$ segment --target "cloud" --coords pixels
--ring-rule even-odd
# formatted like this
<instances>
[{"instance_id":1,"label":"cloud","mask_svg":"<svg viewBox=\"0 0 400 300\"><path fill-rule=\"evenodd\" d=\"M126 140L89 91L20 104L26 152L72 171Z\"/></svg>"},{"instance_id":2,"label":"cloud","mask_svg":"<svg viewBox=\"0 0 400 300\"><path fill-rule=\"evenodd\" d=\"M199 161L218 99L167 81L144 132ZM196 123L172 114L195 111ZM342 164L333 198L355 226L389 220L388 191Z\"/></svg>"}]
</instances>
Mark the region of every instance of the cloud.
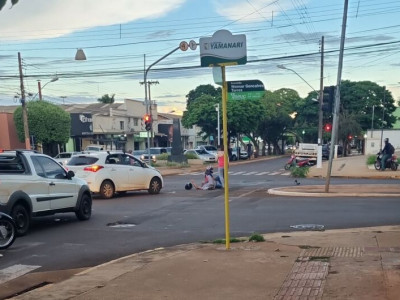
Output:
<instances>
[{"instance_id":1,"label":"cloud","mask_svg":"<svg viewBox=\"0 0 400 300\"><path fill-rule=\"evenodd\" d=\"M99 26L104 26L116 24L121 24L137 20L152 19L160 17L180 7L186 0L148 0L144 1L118 0L111 1L107 0L83 0L22 0L11 9L4 7L0 14L0 40L32 40L53 38L58 37L78 31ZM34 31L36 35L31 35Z\"/></svg>"},{"instance_id":2,"label":"cloud","mask_svg":"<svg viewBox=\"0 0 400 300\"><path fill-rule=\"evenodd\" d=\"M290 10L296 8L296 7L291 0L253 0L249 1L243 0L213 0L214 6L218 14L227 18L228 19L242 23L258 22L261 21L270 20L272 17L272 12L275 17L281 13L279 12ZM302 4L304 7L309 0L302 1Z\"/></svg>"}]
</instances>

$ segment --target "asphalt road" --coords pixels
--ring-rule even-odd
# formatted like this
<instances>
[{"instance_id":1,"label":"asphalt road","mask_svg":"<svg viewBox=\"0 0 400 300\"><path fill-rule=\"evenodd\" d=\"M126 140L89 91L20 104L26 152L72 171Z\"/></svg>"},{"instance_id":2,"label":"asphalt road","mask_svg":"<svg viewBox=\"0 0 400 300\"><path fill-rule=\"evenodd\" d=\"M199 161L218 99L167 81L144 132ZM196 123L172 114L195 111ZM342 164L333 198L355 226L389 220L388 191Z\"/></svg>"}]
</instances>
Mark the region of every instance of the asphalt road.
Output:
<instances>
[{"instance_id":1,"label":"asphalt road","mask_svg":"<svg viewBox=\"0 0 400 300\"><path fill-rule=\"evenodd\" d=\"M62 214L37 219L28 235L17 239L12 247L0 252L0 284L14 283L24 279L22 270L16 276L15 266L21 265L20 269L31 270L30 274L40 272L64 270L91 267L126 255L158 247L165 247L185 243L214 240L225 237L224 190L204 191L184 190L185 183L192 179L199 183L203 178L203 172L186 173L183 168L181 174L165 177L165 187L160 195L150 195L146 192L133 192L106 200L94 197L92 218L85 222L78 221L74 214ZM237 165L230 168L229 185L230 233L231 237L248 236L253 233L284 232L294 230L289 226L301 224L315 224L324 225L326 229L359 227L400 224L400 201L395 198L319 198L285 197L269 195L266 191L271 187L293 185L295 180L283 168L287 158L282 158ZM354 184L355 188L364 183L376 183L380 180L338 179L332 178L331 184ZM298 179L299 184L325 184L323 179ZM18 278L10 281L13 276ZM51 278L45 279L51 282Z\"/></svg>"}]
</instances>

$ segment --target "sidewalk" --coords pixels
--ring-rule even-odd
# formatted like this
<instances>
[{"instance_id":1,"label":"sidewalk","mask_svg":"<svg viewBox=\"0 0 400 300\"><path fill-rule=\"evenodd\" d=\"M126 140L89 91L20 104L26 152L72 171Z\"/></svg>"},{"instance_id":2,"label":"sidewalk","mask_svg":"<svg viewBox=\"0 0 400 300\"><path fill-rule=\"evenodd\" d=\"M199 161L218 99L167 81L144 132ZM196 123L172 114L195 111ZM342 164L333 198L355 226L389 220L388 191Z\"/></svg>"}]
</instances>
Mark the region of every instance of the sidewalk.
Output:
<instances>
[{"instance_id":1,"label":"sidewalk","mask_svg":"<svg viewBox=\"0 0 400 300\"><path fill-rule=\"evenodd\" d=\"M230 249L226 250L224 244L198 243L158 249L130 255L105 264L88 269L64 281L54 284L49 284L11 299L47 300L70 299L78 300L119 299L192 299L196 300L211 299L269 299L274 300L329 299L391 300L399 299L400 291L400 226L381 227L340 230L314 231L294 231L286 233L264 234L266 241L257 243L250 242L232 243ZM332 176L365 178L369 177L386 179L397 178L400 172L369 170L365 163L366 159L363 155L333 160ZM353 196L350 191L357 196L385 192L391 197L400 195L400 189L393 183L389 191L389 185L377 185L365 186L354 193L355 187L351 185L345 187L331 185L331 191L337 196L339 190L349 196ZM323 186L308 186L298 185L274 190L294 195L316 194ZM310 176L325 177L328 162L324 162L322 169L311 168ZM176 174L182 170L175 170Z\"/></svg>"},{"instance_id":2,"label":"sidewalk","mask_svg":"<svg viewBox=\"0 0 400 300\"><path fill-rule=\"evenodd\" d=\"M69 299L79 300L150 299L231 299L235 300L250 299L292 299L358 299L367 300L386 299L391 300L399 299L400 289L400 226L389 226L372 228L266 234L264 242L254 243L250 242L232 243L230 250L226 250L224 245L208 244L191 244L153 250L131 255L87 270L73 276L69 279L53 285L48 285L19 296L12 299L42 300Z\"/></svg>"}]
</instances>

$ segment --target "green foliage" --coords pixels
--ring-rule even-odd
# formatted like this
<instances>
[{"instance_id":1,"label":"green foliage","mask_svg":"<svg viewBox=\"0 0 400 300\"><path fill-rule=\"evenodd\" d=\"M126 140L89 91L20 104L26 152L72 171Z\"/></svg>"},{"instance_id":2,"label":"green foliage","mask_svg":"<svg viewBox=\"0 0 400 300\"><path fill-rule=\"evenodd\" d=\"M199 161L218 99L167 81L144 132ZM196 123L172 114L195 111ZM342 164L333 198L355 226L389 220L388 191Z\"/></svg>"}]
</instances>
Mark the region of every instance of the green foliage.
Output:
<instances>
[{"instance_id":1,"label":"green foliage","mask_svg":"<svg viewBox=\"0 0 400 300\"><path fill-rule=\"evenodd\" d=\"M375 163L376 159L376 155L369 155L367 158L367 165L371 165Z\"/></svg>"},{"instance_id":2,"label":"green foliage","mask_svg":"<svg viewBox=\"0 0 400 300\"><path fill-rule=\"evenodd\" d=\"M99 100L97 101L102 103L109 104L114 103L115 99L114 100L115 94L112 94L111 96L108 94L103 95L101 98L96 99Z\"/></svg>"},{"instance_id":3,"label":"green foliage","mask_svg":"<svg viewBox=\"0 0 400 300\"><path fill-rule=\"evenodd\" d=\"M246 240L235 238L230 238L230 243L236 243L243 242ZM216 239L218 240L214 240L213 243L216 244L225 244L226 242L226 240L224 239Z\"/></svg>"},{"instance_id":4,"label":"green foliage","mask_svg":"<svg viewBox=\"0 0 400 300\"><path fill-rule=\"evenodd\" d=\"M187 105L187 109L189 109L189 106L196 100L203 95L208 95L215 99L220 99L222 94L222 90L220 87L216 88L212 85L209 84L205 85L201 85L197 86L194 90L192 90L186 95Z\"/></svg>"},{"instance_id":5,"label":"green foliage","mask_svg":"<svg viewBox=\"0 0 400 300\"><path fill-rule=\"evenodd\" d=\"M305 167L301 167L295 166L290 168L291 174L292 177L301 178L305 178L309 172L309 170L310 168L306 166Z\"/></svg>"},{"instance_id":6,"label":"green foliage","mask_svg":"<svg viewBox=\"0 0 400 300\"><path fill-rule=\"evenodd\" d=\"M58 143L62 144L68 142L70 135L71 122L70 115L57 105L44 101L31 101L26 104L29 131L30 135L34 135L37 143ZM22 142L24 141L24 130L22 114L22 107L18 107L14 113L14 122L16 127L19 140Z\"/></svg>"},{"instance_id":7,"label":"green foliage","mask_svg":"<svg viewBox=\"0 0 400 300\"><path fill-rule=\"evenodd\" d=\"M167 160L169 155L168 153L163 153L159 155L158 154L156 158L158 159L156 160Z\"/></svg>"},{"instance_id":8,"label":"green foliage","mask_svg":"<svg viewBox=\"0 0 400 300\"><path fill-rule=\"evenodd\" d=\"M193 153L186 153L185 155L187 159L197 159L197 156Z\"/></svg>"},{"instance_id":9,"label":"green foliage","mask_svg":"<svg viewBox=\"0 0 400 300\"><path fill-rule=\"evenodd\" d=\"M265 240L264 236L263 236L259 234L255 233L256 234L251 235L249 239L249 241L256 242L264 242Z\"/></svg>"}]
</instances>

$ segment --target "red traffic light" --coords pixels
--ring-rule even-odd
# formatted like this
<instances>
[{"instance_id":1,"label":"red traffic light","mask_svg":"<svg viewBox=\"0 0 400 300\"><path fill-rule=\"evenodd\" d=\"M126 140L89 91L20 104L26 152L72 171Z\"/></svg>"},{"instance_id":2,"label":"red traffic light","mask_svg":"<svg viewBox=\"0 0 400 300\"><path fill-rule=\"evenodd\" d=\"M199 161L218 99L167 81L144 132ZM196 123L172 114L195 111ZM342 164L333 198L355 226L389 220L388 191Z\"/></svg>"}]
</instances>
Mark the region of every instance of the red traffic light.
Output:
<instances>
[{"instance_id":1,"label":"red traffic light","mask_svg":"<svg viewBox=\"0 0 400 300\"><path fill-rule=\"evenodd\" d=\"M151 118L149 114L145 114L143 118L144 121L146 122L150 122L151 120Z\"/></svg>"},{"instance_id":2,"label":"red traffic light","mask_svg":"<svg viewBox=\"0 0 400 300\"><path fill-rule=\"evenodd\" d=\"M324 129L325 132L331 132L332 128L332 127L330 123L326 123L328 124L325 124Z\"/></svg>"}]
</instances>

